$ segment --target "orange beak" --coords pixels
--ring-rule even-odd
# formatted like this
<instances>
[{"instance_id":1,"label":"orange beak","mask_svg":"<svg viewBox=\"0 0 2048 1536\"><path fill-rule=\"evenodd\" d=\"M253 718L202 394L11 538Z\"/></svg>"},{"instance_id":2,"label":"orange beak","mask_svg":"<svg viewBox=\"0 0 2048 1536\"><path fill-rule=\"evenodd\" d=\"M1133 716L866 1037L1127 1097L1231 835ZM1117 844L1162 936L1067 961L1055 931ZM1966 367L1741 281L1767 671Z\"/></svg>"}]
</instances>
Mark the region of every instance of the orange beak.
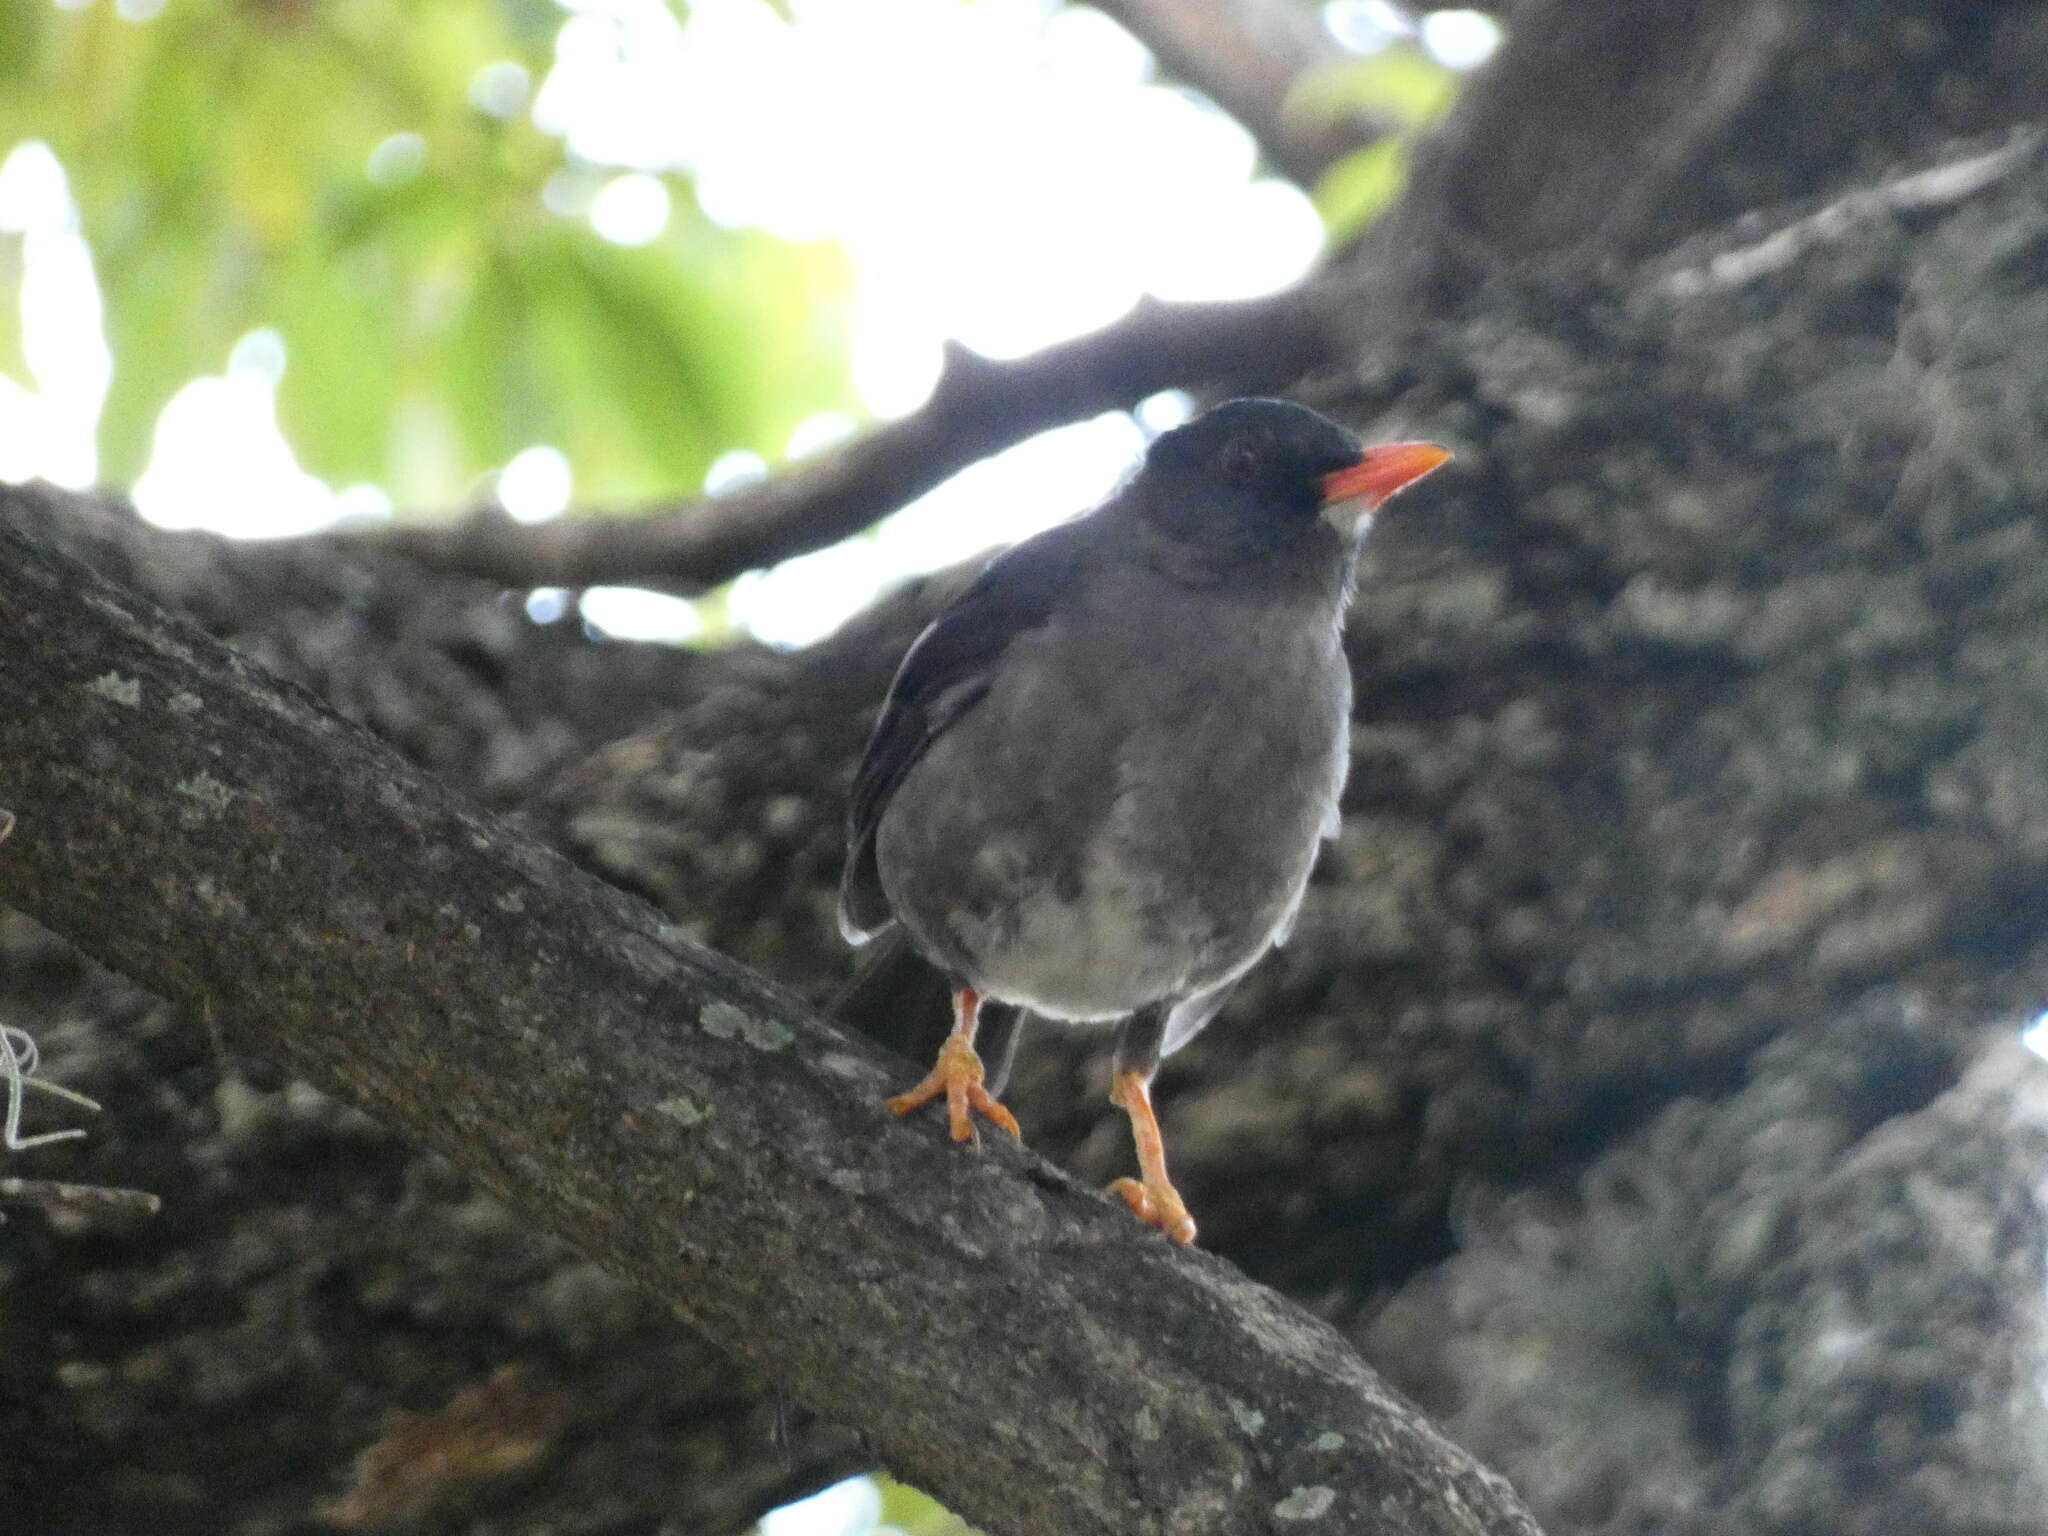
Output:
<instances>
[{"instance_id":1,"label":"orange beak","mask_svg":"<svg viewBox=\"0 0 2048 1536\"><path fill-rule=\"evenodd\" d=\"M1323 477L1323 507L1342 526L1354 526L1393 496L1447 462L1452 456L1447 448L1423 441L1368 447L1356 463Z\"/></svg>"}]
</instances>

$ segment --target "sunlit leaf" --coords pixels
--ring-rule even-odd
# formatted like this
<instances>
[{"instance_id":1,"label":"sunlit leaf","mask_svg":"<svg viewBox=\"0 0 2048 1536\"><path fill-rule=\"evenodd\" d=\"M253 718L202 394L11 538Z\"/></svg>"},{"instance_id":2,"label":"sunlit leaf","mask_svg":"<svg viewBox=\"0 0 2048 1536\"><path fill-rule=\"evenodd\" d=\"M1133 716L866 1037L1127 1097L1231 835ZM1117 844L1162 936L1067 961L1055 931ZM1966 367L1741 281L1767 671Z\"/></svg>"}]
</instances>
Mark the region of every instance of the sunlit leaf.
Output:
<instances>
[{"instance_id":1,"label":"sunlit leaf","mask_svg":"<svg viewBox=\"0 0 2048 1536\"><path fill-rule=\"evenodd\" d=\"M550 47L562 21L562 8L552 0L499 0L497 7L509 38L522 53L532 50L543 50Z\"/></svg>"},{"instance_id":2,"label":"sunlit leaf","mask_svg":"<svg viewBox=\"0 0 2048 1536\"><path fill-rule=\"evenodd\" d=\"M42 34L50 19L51 6L44 0L0 0L0 90L11 90L29 77L42 49Z\"/></svg>"},{"instance_id":3,"label":"sunlit leaf","mask_svg":"<svg viewBox=\"0 0 2048 1536\"><path fill-rule=\"evenodd\" d=\"M1394 199L1405 179L1407 160L1405 141L1392 137L1354 152L1337 163L1319 179L1313 191L1314 203L1333 239L1341 240L1363 227Z\"/></svg>"},{"instance_id":4,"label":"sunlit leaf","mask_svg":"<svg viewBox=\"0 0 2048 1536\"><path fill-rule=\"evenodd\" d=\"M636 250L607 244L583 221L544 208L540 190L570 166L563 147L523 115L493 116L470 101L479 70L509 63L544 79L563 12L550 0L352 0L346 6L175 0L149 22L128 22L105 0L62 11L43 0L0 0L0 65L20 87L0 94L0 152L26 136L47 139L70 175L105 296L116 373L101 429L102 464L113 479L132 479L146 459L157 412L186 380L219 370L241 335L271 325L287 343L279 418L306 467L335 481L380 481L401 503L445 508L522 447L548 441L570 454L581 496L628 500L693 492L716 452L746 446L774 458L799 419L846 403L845 340L816 318L843 297L847 276L836 254L718 227L702 216L685 182L667 177L674 213L663 236Z\"/></svg>"},{"instance_id":5,"label":"sunlit leaf","mask_svg":"<svg viewBox=\"0 0 2048 1536\"><path fill-rule=\"evenodd\" d=\"M1447 110L1456 92L1457 74L1414 47L1392 47L1367 57L1346 61L1311 72L1296 84L1289 97L1288 109L1312 119L1331 120L1361 112L1403 125L1403 130L1351 154L1325 172L1313 190L1313 199L1333 239L1341 241L1364 226L1394 199L1406 177L1408 136Z\"/></svg>"},{"instance_id":6,"label":"sunlit leaf","mask_svg":"<svg viewBox=\"0 0 2048 1536\"><path fill-rule=\"evenodd\" d=\"M400 347L372 270L379 262L371 257L332 265L309 258L276 262L264 287L265 311L276 316L286 346L287 368L278 393L279 422L303 461L340 482L390 482L392 466L390 446L393 409L401 391Z\"/></svg>"},{"instance_id":7,"label":"sunlit leaf","mask_svg":"<svg viewBox=\"0 0 2048 1536\"><path fill-rule=\"evenodd\" d=\"M145 464L157 415L171 395L197 374L221 370L234 341L250 327L236 328L225 317L237 308L221 279L233 266L205 234L169 227L154 245L135 245L100 259L99 274L104 289L121 300L107 305L108 339L114 355L114 371L101 422L102 473L116 482L133 482Z\"/></svg>"},{"instance_id":8,"label":"sunlit leaf","mask_svg":"<svg viewBox=\"0 0 2048 1536\"><path fill-rule=\"evenodd\" d=\"M550 392L525 323L529 296L515 274L495 253L478 271L446 342L447 392L469 461L499 464L523 447L547 440L568 449L550 410ZM446 505L446 488L406 486L402 504L434 510Z\"/></svg>"},{"instance_id":9,"label":"sunlit leaf","mask_svg":"<svg viewBox=\"0 0 2048 1536\"><path fill-rule=\"evenodd\" d=\"M24 265L24 242L21 237L0 232L0 375L5 375L26 386L31 382L22 348L20 297Z\"/></svg>"},{"instance_id":10,"label":"sunlit leaf","mask_svg":"<svg viewBox=\"0 0 2048 1536\"><path fill-rule=\"evenodd\" d=\"M724 418L731 404L721 398L721 366L735 358L728 339L707 321L687 283L676 283L656 247L628 250L581 238L564 238L555 248L562 265L564 302L545 319L555 326L555 344L581 355L563 358L562 372L585 398L610 394L615 413L631 432L640 470L651 481L698 482L721 437L733 429ZM628 484L622 475L614 490L630 496L650 488ZM579 334L570 335L560 323L573 322Z\"/></svg>"},{"instance_id":11,"label":"sunlit leaf","mask_svg":"<svg viewBox=\"0 0 2048 1536\"><path fill-rule=\"evenodd\" d=\"M883 1498L882 1525L900 1530L907 1536L977 1536L972 1527L926 1494L885 1477L876 1477Z\"/></svg>"},{"instance_id":12,"label":"sunlit leaf","mask_svg":"<svg viewBox=\"0 0 2048 1536\"><path fill-rule=\"evenodd\" d=\"M1427 123L1447 110L1456 92L1457 74L1416 48L1393 47L1363 58L1350 59L1309 72L1289 92L1287 109L1314 119L1333 119L1361 110L1383 114L1412 127Z\"/></svg>"}]
</instances>

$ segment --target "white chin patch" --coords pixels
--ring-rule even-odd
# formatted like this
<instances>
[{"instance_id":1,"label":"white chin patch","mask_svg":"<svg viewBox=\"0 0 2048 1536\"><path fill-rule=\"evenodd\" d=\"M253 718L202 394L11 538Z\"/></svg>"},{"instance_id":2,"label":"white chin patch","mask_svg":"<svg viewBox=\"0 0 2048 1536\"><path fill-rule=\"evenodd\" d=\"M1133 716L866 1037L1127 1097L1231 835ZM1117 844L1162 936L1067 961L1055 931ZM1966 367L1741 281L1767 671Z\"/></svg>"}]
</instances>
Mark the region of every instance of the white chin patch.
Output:
<instances>
[{"instance_id":1,"label":"white chin patch","mask_svg":"<svg viewBox=\"0 0 2048 1536\"><path fill-rule=\"evenodd\" d=\"M1361 496L1330 503L1323 508L1322 515L1339 533L1349 537L1362 536L1368 529L1379 504L1371 498Z\"/></svg>"}]
</instances>

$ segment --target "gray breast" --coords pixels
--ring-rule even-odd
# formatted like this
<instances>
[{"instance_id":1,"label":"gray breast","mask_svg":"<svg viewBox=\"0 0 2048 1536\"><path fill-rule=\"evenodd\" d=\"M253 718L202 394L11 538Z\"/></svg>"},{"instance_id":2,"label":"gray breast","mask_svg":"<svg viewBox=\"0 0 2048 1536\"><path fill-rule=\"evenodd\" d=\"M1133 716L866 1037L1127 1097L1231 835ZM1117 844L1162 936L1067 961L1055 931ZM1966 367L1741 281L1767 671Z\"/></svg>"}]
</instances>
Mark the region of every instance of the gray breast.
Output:
<instances>
[{"instance_id":1,"label":"gray breast","mask_svg":"<svg viewBox=\"0 0 2048 1536\"><path fill-rule=\"evenodd\" d=\"M898 789L878 828L878 869L891 906L930 955L987 994L1062 1018L1105 1019L1214 986L1248 969L1292 919L1345 770L1349 679L1335 633L1337 595L1300 593L1286 600L1184 590L1140 571L1096 583L1051 622L1003 654L984 698L934 744Z\"/></svg>"}]
</instances>

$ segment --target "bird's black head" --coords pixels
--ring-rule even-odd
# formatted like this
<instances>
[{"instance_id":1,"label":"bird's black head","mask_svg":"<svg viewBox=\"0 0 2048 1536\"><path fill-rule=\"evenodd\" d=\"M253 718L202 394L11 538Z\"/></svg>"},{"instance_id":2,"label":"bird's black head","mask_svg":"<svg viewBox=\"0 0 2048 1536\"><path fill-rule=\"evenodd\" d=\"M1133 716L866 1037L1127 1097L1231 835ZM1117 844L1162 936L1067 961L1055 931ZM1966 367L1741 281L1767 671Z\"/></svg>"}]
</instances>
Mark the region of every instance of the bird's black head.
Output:
<instances>
[{"instance_id":1,"label":"bird's black head","mask_svg":"<svg viewBox=\"0 0 2048 1536\"><path fill-rule=\"evenodd\" d=\"M1141 479L1145 516L1175 538L1224 560L1252 557L1309 538L1328 543L1333 554L1342 545L1338 533L1321 516L1327 500L1325 477L1359 463L1362 447L1351 433L1306 407L1271 399L1236 399L1217 406L1184 425L1160 436L1149 448Z\"/></svg>"},{"instance_id":2,"label":"bird's black head","mask_svg":"<svg viewBox=\"0 0 2048 1536\"><path fill-rule=\"evenodd\" d=\"M1394 495L1450 460L1449 450L1428 442L1403 442L1363 448L1350 432L1305 407L1271 399L1240 399L1224 403L1155 441L1131 493L1143 518L1171 537L1185 555L1176 563L1218 572L1255 562L1276 570L1349 569L1351 551L1376 510Z\"/></svg>"}]
</instances>

